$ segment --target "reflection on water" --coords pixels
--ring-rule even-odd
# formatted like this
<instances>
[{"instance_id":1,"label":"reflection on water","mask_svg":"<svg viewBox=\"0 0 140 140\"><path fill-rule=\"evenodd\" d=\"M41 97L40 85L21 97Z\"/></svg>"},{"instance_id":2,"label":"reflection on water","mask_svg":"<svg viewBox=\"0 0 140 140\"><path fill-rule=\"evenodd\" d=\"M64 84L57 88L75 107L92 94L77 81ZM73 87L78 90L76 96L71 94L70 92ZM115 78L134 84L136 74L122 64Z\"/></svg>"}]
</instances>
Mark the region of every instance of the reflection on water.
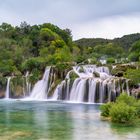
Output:
<instances>
[{"instance_id":1,"label":"reflection on water","mask_svg":"<svg viewBox=\"0 0 140 140\"><path fill-rule=\"evenodd\" d=\"M10 139L19 140L75 140L99 140L97 139L105 140L103 139L112 140L124 140L128 139L139 140L140 138L140 127L127 127L119 126L100 120L99 105L67 104L59 102L34 102L8 101L0 101L0 140L12 140Z\"/></svg>"}]
</instances>

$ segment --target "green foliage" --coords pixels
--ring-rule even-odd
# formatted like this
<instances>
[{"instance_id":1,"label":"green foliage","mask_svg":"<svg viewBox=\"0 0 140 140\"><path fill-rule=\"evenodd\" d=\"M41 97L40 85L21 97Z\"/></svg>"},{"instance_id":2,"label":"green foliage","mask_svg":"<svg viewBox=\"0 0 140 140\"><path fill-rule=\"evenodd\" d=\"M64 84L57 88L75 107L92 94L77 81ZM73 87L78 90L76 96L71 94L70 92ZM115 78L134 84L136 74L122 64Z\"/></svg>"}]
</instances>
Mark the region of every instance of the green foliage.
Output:
<instances>
[{"instance_id":1,"label":"green foliage","mask_svg":"<svg viewBox=\"0 0 140 140\"><path fill-rule=\"evenodd\" d=\"M129 97L126 93L122 93L116 100L116 102L112 103L108 103L100 106L101 114L101 116L107 117L111 118L111 121L117 123L133 124L134 123L137 121L138 117L140 117L140 101L135 99L134 97L130 96Z\"/></svg>"},{"instance_id":2,"label":"green foliage","mask_svg":"<svg viewBox=\"0 0 140 140\"><path fill-rule=\"evenodd\" d=\"M131 52L128 57L130 61L134 62L139 61L140 54L138 53L140 52Z\"/></svg>"},{"instance_id":3,"label":"green foliage","mask_svg":"<svg viewBox=\"0 0 140 140\"><path fill-rule=\"evenodd\" d=\"M78 56L77 56L75 61L78 63L79 63L83 62L86 58L84 56L80 55Z\"/></svg>"},{"instance_id":4,"label":"green foliage","mask_svg":"<svg viewBox=\"0 0 140 140\"><path fill-rule=\"evenodd\" d=\"M36 81L38 81L41 77L41 71L37 69L35 69L32 71L32 75L29 77L29 81L32 83L36 83Z\"/></svg>"},{"instance_id":5,"label":"green foliage","mask_svg":"<svg viewBox=\"0 0 140 140\"><path fill-rule=\"evenodd\" d=\"M0 72L4 76L13 75L11 74L17 75L21 75L21 73L25 73L27 70L31 72L37 68L42 70L48 65L60 65L60 70L63 64L75 62L79 63L83 62L87 62L91 64L98 64L97 60L101 58L102 56L106 56L110 58L119 58L124 55L124 51L122 47L123 41L125 46L127 43L130 47L132 44L132 55L129 51L130 60L134 55L134 59L139 59L139 42L135 43L133 42L138 41L139 34L128 36L118 39L111 40L103 39L82 39L76 42L72 42L72 37L71 30L67 29L61 29L57 26L50 23L45 23L41 25L34 25L32 26L25 22L23 22L18 26L14 27L7 23L2 23L0 26L0 50L1 48L0 55ZM131 40L127 41L127 39L128 38ZM90 59L90 62L86 61ZM113 63L110 60L109 63Z\"/></svg>"},{"instance_id":6,"label":"green foliage","mask_svg":"<svg viewBox=\"0 0 140 140\"><path fill-rule=\"evenodd\" d=\"M31 26L25 22L22 22L18 28L18 26L14 27L9 24L3 22L0 26L0 50L1 48L0 55L0 73L4 76L13 75L21 75L21 73L25 73L26 71L30 71L31 73L36 69L43 70L47 65L51 65L61 63L71 63L72 61L72 51L73 45L71 31L68 29L63 30L53 24L47 23L41 25L37 25Z\"/></svg>"},{"instance_id":7,"label":"green foliage","mask_svg":"<svg viewBox=\"0 0 140 140\"><path fill-rule=\"evenodd\" d=\"M3 87L5 87L7 82L7 78L2 76L1 74L0 76L0 85Z\"/></svg>"},{"instance_id":8,"label":"green foliage","mask_svg":"<svg viewBox=\"0 0 140 140\"><path fill-rule=\"evenodd\" d=\"M52 41L58 38L59 40L60 37L54 32L47 28L43 28L42 30L41 28L40 34L41 38L45 41Z\"/></svg>"},{"instance_id":9,"label":"green foliage","mask_svg":"<svg viewBox=\"0 0 140 140\"><path fill-rule=\"evenodd\" d=\"M23 71L27 71L27 70L31 71L37 68L41 70L45 68L46 64L45 59L44 59L40 57L35 57L37 58L33 57L35 58L29 58L28 60L24 61L22 65L22 69Z\"/></svg>"},{"instance_id":10,"label":"green foliage","mask_svg":"<svg viewBox=\"0 0 140 140\"><path fill-rule=\"evenodd\" d=\"M137 100L139 101L135 102L134 106L136 109L138 117L140 118L140 100Z\"/></svg>"},{"instance_id":11,"label":"green foliage","mask_svg":"<svg viewBox=\"0 0 140 140\"><path fill-rule=\"evenodd\" d=\"M14 27L9 24L3 22L0 26L0 50L1 48L0 55L0 64L1 68L0 72L5 74L2 75L10 75L12 74L15 68L17 71L24 71L29 70L31 71L37 67L41 68L40 69L44 68L44 65L48 65L55 64L61 62L68 62L72 60L72 54L71 56L73 44L72 39L71 31L68 29L63 30L53 24L47 23L40 25L35 25L31 26L25 22L22 22L18 28L18 26Z\"/></svg>"},{"instance_id":12,"label":"green foliage","mask_svg":"<svg viewBox=\"0 0 140 140\"><path fill-rule=\"evenodd\" d=\"M62 48L66 45L64 41L59 39L58 39L54 41L52 41L52 45L56 47L57 48Z\"/></svg>"},{"instance_id":13,"label":"green foliage","mask_svg":"<svg viewBox=\"0 0 140 140\"><path fill-rule=\"evenodd\" d=\"M112 58L108 58L107 60L107 64L111 64L115 63L115 59L111 57Z\"/></svg>"},{"instance_id":14,"label":"green foliage","mask_svg":"<svg viewBox=\"0 0 140 140\"><path fill-rule=\"evenodd\" d=\"M57 62L56 67L59 71L64 71L66 69L70 69L71 68L71 64L67 63L58 63Z\"/></svg>"},{"instance_id":15,"label":"green foliage","mask_svg":"<svg viewBox=\"0 0 140 140\"><path fill-rule=\"evenodd\" d=\"M127 69L127 70L124 76L127 78L132 80L134 84L136 84L140 83L140 69Z\"/></svg>"},{"instance_id":16,"label":"green foliage","mask_svg":"<svg viewBox=\"0 0 140 140\"><path fill-rule=\"evenodd\" d=\"M69 76L71 77L69 77L73 82L76 78L80 77L73 71L71 71Z\"/></svg>"},{"instance_id":17,"label":"green foliage","mask_svg":"<svg viewBox=\"0 0 140 140\"><path fill-rule=\"evenodd\" d=\"M110 101L109 103L101 105L100 108L101 112L101 116L108 117L109 117L110 110L112 106L112 103Z\"/></svg>"},{"instance_id":18,"label":"green foliage","mask_svg":"<svg viewBox=\"0 0 140 140\"><path fill-rule=\"evenodd\" d=\"M113 122L120 123L125 123L125 124L129 123L129 124L134 122L137 118L136 112L136 108L132 106L130 106L123 102L119 102L119 103L113 105L110 110L109 115L110 117L111 115L111 119Z\"/></svg>"},{"instance_id":19,"label":"green foliage","mask_svg":"<svg viewBox=\"0 0 140 140\"><path fill-rule=\"evenodd\" d=\"M136 102L138 101L134 98L135 97L129 96L125 93L122 93L121 96L118 97L116 101L116 103L118 103L122 102L130 106L133 106L135 103Z\"/></svg>"},{"instance_id":20,"label":"green foliage","mask_svg":"<svg viewBox=\"0 0 140 140\"><path fill-rule=\"evenodd\" d=\"M139 40L140 40L140 34L138 33L136 34L134 34L126 35L120 38L116 38L112 40L100 38L86 38L80 39L74 42L81 48L88 47L94 47L98 45L104 46L105 45L109 43L113 43L115 46L119 46L123 48L127 51L128 51L128 50L132 45L133 43Z\"/></svg>"},{"instance_id":21,"label":"green foliage","mask_svg":"<svg viewBox=\"0 0 140 140\"><path fill-rule=\"evenodd\" d=\"M81 52L82 56L83 54L87 54L86 60L87 59L89 58L89 54L94 54L94 57L99 58L103 56L111 57L119 59L122 58L126 58L128 57L130 61L138 61L140 57L140 52L139 48L140 44L140 34L138 33L136 34L134 34L126 35L120 38L116 38L112 40L105 39L99 38L86 38L80 39L76 41L75 42L75 43L79 48ZM124 61L123 63L125 63ZM131 51L128 51L129 50Z\"/></svg>"},{"instance_id":22,"label":"green foliage","mask_svg":"<svg viewBox=\"0 0 140 140\"><path fill-rule=\"evenodd\" d=\"M130 50L131 52L135 51L140 52L140 40L139 40L134 43L133 44L131 49Z\"/></svg>"},{"instance_id":23,"label":"green foliage","mask_svg":"<svg viewBox=\"0 0 140 140\"><path fill-rule=\"evenodd\" d=\"M128 69L136 69L136 66L131 65L127 64L129 65L124 65L118 64L120 65L116 65L116 66L111 72L112 74L118 76L119 75L124 76L124 75ZM128 79L129 79L129 78L128 77Z\"/></svg>"}]
</instances>

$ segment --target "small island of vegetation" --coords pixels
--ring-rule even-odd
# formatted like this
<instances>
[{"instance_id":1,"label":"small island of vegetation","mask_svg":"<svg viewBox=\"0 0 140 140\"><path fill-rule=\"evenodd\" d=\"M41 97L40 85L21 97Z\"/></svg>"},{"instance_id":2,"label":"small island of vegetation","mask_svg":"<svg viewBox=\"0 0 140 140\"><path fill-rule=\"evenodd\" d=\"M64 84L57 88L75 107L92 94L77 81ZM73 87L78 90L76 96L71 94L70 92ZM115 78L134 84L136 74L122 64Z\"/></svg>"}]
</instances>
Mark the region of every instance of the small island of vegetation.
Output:
<instances>
[{"instance_id":1,"label":"small island of vegetation","mask_svg":"<svg viewBox=\"0 0 140 140\"><path fill-rule=\"evenodd\" d=\"M140 100L138 100L131 96L129 96L125 93L122 94L117 98L115 102L111 102L103 105L102 104L100 108L101 110L101 116L105 117L104 118L104 119L109 120L115 123L119 123L127 125L133 125L137 123L140 123Z\"/></svg>"}]
</instances>

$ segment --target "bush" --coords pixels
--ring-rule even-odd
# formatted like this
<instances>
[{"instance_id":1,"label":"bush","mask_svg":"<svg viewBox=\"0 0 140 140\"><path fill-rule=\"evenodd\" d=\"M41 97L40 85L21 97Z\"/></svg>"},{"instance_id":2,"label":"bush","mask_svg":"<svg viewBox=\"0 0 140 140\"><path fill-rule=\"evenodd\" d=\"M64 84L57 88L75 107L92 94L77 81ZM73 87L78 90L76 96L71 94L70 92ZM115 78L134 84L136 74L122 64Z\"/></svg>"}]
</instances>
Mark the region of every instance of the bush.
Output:
<instances>
[{"instance_id":1,"label":"bush","mask_svg":"<svg viewBox=\"0 0 140 140\"><path fill-rule=\"evenodd\" d=\"M29 81L32 83L33 83L37 82L40 78L41 80L42 74L43 73L39 73L41 72L37 69L35 69L32 71L32 75L29 77Z\"/></svg>"},{"instance_id":2,"label":"bush","mask_svg":"<svg viewBox=\"0 0 140 140\"><path fill-rule=\"evenodd\" d=\"M116 103L118 103L122 102L130 106L132 106L137 102L135 98L131 96L128 96L127 93L123 93L117 98Z\"/></svg>"},{"instance_id":3,"label":"bush","mask_svg":"<svg viewBox=\"0 0 140 140\"><path fill-rule=\"evenodd\" d=\"M119 123L132 124L136 122L138 117L140 118L140 100L136 100L134 97L130 96L129 96L125 93L124 93L120 95L117 99L115 103L108 103L103 105L102 104L100 108L101 112L101 116L107 117L111 118L111 121L117 123Z\"/></svg>"},{"instance_id":4,"label":"bush","mask_svg":"<svg viewBox=\"0 0 140 140\"><path fill-rule=\"evenodd\" d=\"M138 101L134 104L134 108L135 106L137 113L137 115L140 119L140 100Z\"/></svg>"},{"instance_id":5,"label":"bush","mask_svg":"<svg viewBox=\"0 0 140 140\"><path fill-rule=\"evenodd\" d=\"M107 60L107 64L110 64L115 63L115 59L113 58L108 58Z\"/></svg>"},{"instance_id":6,"label":"bush","mask_svg":"<svg viewBox=\"0 0 140 140\"><path fill-rule=\"evenodd\" d=\"M132 106L130 106L123 102L119 102L121 103L114 104L111 108L109 114L109 115L111 118L112 122L121 123L129 123L129 124L134 122L137 117L137 115L136 108Z\"/></svg>"},{"instance_id":7,"label":"bush","mask_svg":"<svg viewBox=\"0 0 140 140\"><path fill-rule=\"evenodd\" d=\"M127 78L132 80L134 85L135 84L136 84L140 83L140 69L128 69L125 74L124 76Z\"/></svg>"},{"instance_id":8,"label":"bush","mask_svg":"<svg viewBox=\"0 0 140 140\"><path fill-rule=\"evenodd\" d=\"M41 70L45 68L46 66L46 61L45 63L46 60L40 57L33 57L31 58L30 58L22 63L22 70L25 71L30 70L28 71L33 71L35 69L40 69Z\"/></svg>"},{"instance_id":9,"label":"bush","mask_svg":"<svg viewBox=\"0 0 140 140\"><path fill-rule=\"evenodd\" d=\"M116 65L116 67L112 69L111 73L113 74L111 75L119 76L119 75L123 76L124 74L124 72L125 74L128 69L136 69L136 67L132 65ZM128 77L128 79L129 79L129 78Z\"/></svg>"},{"instance_id":10,"label":"bush","mask_svg":"<svg viewBox=\"0 0 140 140\"><path fill-rule=\"evenodd\" d=\"M63 70L71 69L71 64L69 63L58 63L57 65L56 63L56 68L60 71L65 71Z\"/></svg>"},{"instance_id":11,"label":"bush","mask_svg":"<svg viewBox=\"0 0 140 140\"><path fill-rule=\"evenodd\" d=\"M80 77L73 71L71 71L69 75L69 77L73 82L76 78Z\"/></svg>"},{"instance_id":12,"label":"bush","mask_svg":"<svg viewBox=\"0 0 140 140\"><path fill-rule=\"evenodd\" d=\"M110 110L112 105L112 103L108 103L106 104L105 104L101 106L100 107L101 112L101 116L108 117L109 117Z\"/></svg>"}]
</instances>

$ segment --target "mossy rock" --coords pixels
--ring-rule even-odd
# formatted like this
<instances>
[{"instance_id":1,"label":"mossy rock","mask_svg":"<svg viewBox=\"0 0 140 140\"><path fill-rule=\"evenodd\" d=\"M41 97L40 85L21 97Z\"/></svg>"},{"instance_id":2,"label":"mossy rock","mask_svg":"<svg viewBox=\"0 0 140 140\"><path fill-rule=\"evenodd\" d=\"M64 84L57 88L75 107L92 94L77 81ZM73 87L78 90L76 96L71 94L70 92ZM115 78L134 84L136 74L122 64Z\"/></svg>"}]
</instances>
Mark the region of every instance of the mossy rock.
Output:
<instances>
[{"instance_id":1,"label":"mossy rock","mask_svg":"<svg viewBox=\"0 0 140 140\"><path fill-rule=\"evenodd\" d=\"M127 70L128 69L132 68L130 69L135 69L137 68L133 65L116 65L116 66L113 70L112 68L111 74L112 72L112 75L120 77L122 77Z\"/></svg>"},{"instance_id":2,"label":"mossy rock","mask_svg":"<svg viewBox=\"0 0 140 140\"><path fill-rule=\"evenodd\" d=\"M69 76L72 81L73 81L77 78L80 77L73 71L71 71Z\"/></svg>"},{"instance_id":3,"label":"mossy rock","mask_svg":"<svg viewBox=\"0 0 140 140\"><path fill-rule=\"evenodd\" d=\"M101 75L97 72L93 72L93 76L97 78L101 77L99 76Z\"/></svg>"},{"instance_id":4,"label":"mossy rock","mask_svg":"<svg viewBox=\"0 0 140 140\"><path fill-rule=\"evenodd\" d=\"M81 73L85 72L84 71L84 69L81 65L79 71Z\"/></svg>"},{"instance_id":5,"label":"mossy rock","mask_svg":"<svg viewBox=\"0 0 140 140\"><path fill-rule=\"evenodd\" d=\"M19 85L21 85L22 87L23 83L23 77L21 76L16 76L12 78L11 79L11 83L16 86Z\"/></svg>"},{"instance_id":6,"label":"mossy rock","mask_svg":"<svg viewBox=\"0 0 140 140\"><path fill-rule=\"evenodd\" d=\"M14 91L14 95L12 96L19 97L23 96L23 87L18 85L18 86L15 87L13 93Z\"/></svg>"}]
</instances>

